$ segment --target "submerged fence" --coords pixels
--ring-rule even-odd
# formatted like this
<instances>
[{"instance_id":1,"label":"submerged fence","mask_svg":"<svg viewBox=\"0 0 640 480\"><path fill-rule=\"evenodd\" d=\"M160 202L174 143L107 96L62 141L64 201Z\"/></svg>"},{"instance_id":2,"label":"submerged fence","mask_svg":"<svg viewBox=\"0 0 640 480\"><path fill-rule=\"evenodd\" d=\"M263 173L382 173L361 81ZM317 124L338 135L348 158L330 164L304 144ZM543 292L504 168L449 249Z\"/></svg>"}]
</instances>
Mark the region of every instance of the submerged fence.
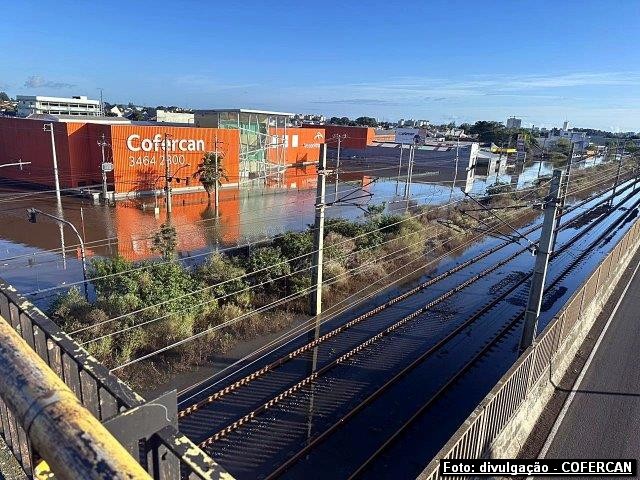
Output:
<instances>
[{"instance_id":1,"label":"submerged fence","mask_svg":"<svg viewBox=\"0 0 640 480\"><path fill-rule=\"evenodd\" d=\"M20 295L8 284L0 279L0 320L9 323L26 342L65 383L89 411L99 420L103 422L140 462L153 478L160 480L185 478L194 479L229 479L233 478L186 437L177 431L177 416L163 424L156 421L145 400L110 372L50 319ZM33 476L36 462L39 458L19 420L0 397L0 434L27 475ZM168 404L169 412L178 410L173 396L173 405ZM129 416L121 422L117 422L123 413ZM146 422L137 425L135 415ZM165 405L161 405L161 411L166 412Z\"/></svg>"},{"instance_id":2,"label":"submerged fence","mask_svg":"<svg viewBox=\"0 0 640 480\"><path fill-rule=\"evenodd\" d=\"M488 457L491 452L491 446L525 401L527 394L537 387L544 378L548 378L548 370L557 353L568 339L571 333L581 320L582 314L592 307L599 293L610 286L612 281L627 265L620 260L626 255L634 252L640 238L640 222L636 222L599 266L574 294L563 308L548 324L533 346L528 349L505 374L419 476L420 480L436 480L442 478L438 471L440 459L471 459Z\"/></svg>"}]
</instances>

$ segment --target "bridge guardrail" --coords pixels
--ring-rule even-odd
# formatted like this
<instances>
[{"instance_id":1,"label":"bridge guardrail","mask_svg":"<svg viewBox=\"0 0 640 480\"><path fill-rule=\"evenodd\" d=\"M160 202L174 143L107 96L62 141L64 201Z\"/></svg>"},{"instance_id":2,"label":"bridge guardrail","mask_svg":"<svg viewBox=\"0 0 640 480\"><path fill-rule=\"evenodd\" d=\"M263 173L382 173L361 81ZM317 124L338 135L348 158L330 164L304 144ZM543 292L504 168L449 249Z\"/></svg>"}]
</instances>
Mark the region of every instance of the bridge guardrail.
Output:
<instances>
[{"instance_id":1,"label":"bridge guardrail","mask_svg":"<svg viewBox=\"0 0 640 480\"><path fill-rule=\"evenodd\" d=\"M18 293L15 288L0 279L0 314L73 392L85 407L102 423L124 412L145 405L145 400L100 363L42 312ZM172 425L168 425L140 442L140 462L153 478L160 480L173 480L181 478L218 479L232 479L230 475ZM0 397L0 433L27 475L33 476L37 454L33 449L28 436L4 401Z\"/></svg>"},{"instance_id":2,"label":"bridge guardrail","mask_svg":"<svg viewBox=\"0 0 640 480\"><path fill-rule=\"evenodd\" d=\"M634 248L640 240L640 223L636 221L605 259L591 275L573 295L537 338L535 344L526 351L504 375L418 477L421 480L438 480L442 478L438 472L440 459L483 458L488 454L492 443L514 415L525 399L527 395L543 378L555 355L578 322L582 313L588 309L596 299L596 293L626 266L618 260ZM458 478L466 478L448 476L447 479Z\"/></svg>"}]
</instances>

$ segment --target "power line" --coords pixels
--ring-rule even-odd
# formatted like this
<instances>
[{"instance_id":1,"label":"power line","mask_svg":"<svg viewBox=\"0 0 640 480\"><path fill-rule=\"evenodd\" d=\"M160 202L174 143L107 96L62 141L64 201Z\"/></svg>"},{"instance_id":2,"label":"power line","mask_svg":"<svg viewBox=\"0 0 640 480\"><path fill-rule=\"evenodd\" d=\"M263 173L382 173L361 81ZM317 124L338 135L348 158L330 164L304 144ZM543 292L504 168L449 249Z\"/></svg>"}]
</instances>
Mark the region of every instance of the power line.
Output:
<instances>
[{"instance_id":1,"label":"power line","mask_svg":"<svg viewBox=\"0 0 640 480\"><path fill-rule=\"evenodd\" d=\"M307 294L307 291L315 287L311 286L301 291L278 300L264 306L223 323L209 328L203 331L185 338L137 358L124 363L112 369L111 372L113 372L147 359L174 348L183 344L201 337L211 332L225 327L231 325L248 316L265 311L287 301ZM336 282L337 277L336 277L330 281L326 283L329 284Z\"/></svg>"},{"instance_id":2,"label":"power line","mask_svg":"<svg viewBox=\"0 0 640 480\"><path fill-rule=\"evenodd\" d=\"M413 219L421 217L432 212L426 211L413 215L405 216L402 219L379 228L368 231L352 238L346 239L340 243L346 243L380 231L383 229L392 227ZM61 288L66 288L85 283L83 282L70 282L65 284L40 290L25 293L25 295L30 295L43 293ZM286 259L279 263L254 272L247 273L245 276L251 275L292 261L297 260L306 256L313 252L313 251L306 254L293 258ZM130 270L107 275L109 276L96 277L91 280L97 280L114 276L125 274L136 269L130 269ZM449 207L463 201L462 199L435 207L436 210ZM499 196L509 194L507 193L496 193L489 196ZM207 255L211 252L207 252L202 254L197 254L201 256ZM151 269L151 265L146 267ZM195 256L189 257L194 259ZM343 221L348 222L348 220L344 220Z\"/></svg>"}]
</instances>

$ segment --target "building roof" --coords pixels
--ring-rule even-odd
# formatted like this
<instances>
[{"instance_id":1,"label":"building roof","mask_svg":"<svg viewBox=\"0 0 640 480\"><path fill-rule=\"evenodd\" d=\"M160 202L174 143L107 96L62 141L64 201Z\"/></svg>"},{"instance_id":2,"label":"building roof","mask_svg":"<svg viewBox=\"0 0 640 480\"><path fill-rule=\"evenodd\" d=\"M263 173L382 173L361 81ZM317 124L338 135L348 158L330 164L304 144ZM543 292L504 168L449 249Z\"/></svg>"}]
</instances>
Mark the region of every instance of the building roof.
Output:
<instances>
[{"instance_id":1,"label":"building roof","mask_svg":"<svg viewBox=\"0 0 640 480\"><path fill-rule=\"evenodd\" d=\"M259 114L277 116L284 116L293 117L295 113L278 112L272 111L268 111L249 109L234 109L204 109L194 110L194 113L242 113Z\"/></svg>"},{"instance_id":2,"label":"building roof","mask_svg":"<svg viewBox=\"0 0 640 480\"><path fill-rule=\"evenodd\" d=\"M416 148L419 150L440 151L448 151L455 150L456 146L455 143L445 142L438 143L434 143L422 145L418 145ZM379 147L399 149L402 148L407 149L411 146L405 143L403 148L402 144L394 142L374 142L370 145L374 147ZM464 149L469 147L474 142L467 142L465 143L461 142L459 146L460 149Z\"/></svg>"},{"instance_id":3,"label":"building roof","mask_svg":"<svg viewBox=\"0 0 640 480\"><path fill-rule=\"evenodd\" d=\"M83 103L87 104L96 105L101 102L98 100L89 99L85 96L71 97L59 97L36 95L17 95L16 98L17 101L24 100L31 100L60 102L73 103Z\"/></svg>"},{"instance_id":4,"label":"building roof","mask_svg":"<svg viewBox=\"0 0 640 480\"><path fill-rule=\"evenodd\" d=\"M26 119L46 121L50 122L73 123L87 123L110 124L129 124L133 123L129 119L122 117L111 117L87 115L65 115L43 114L30 114Z\"/></svg>"}]
</instances>

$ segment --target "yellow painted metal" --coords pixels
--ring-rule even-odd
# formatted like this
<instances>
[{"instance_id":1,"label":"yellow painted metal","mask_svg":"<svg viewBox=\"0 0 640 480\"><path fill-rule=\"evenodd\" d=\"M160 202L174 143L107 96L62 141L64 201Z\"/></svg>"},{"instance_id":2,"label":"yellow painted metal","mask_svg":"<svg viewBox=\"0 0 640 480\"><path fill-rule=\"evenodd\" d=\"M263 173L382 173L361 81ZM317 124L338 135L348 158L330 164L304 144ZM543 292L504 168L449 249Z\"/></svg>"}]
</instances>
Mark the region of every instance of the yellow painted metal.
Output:
<instances>
[{"instance_id":1,"label":"yellow painted metal","mask_svg":"<svg viewBox=\"0 0 640 480\"><path fill-rule=\"evenodd\" d=\"M81 403L76 396L4 319L0 318L0 395L26 433L33 447L51 468L57 478L73 480L82 479L151 479L149 475L140 465L91 413Z\"/></svg>"}]
</instances>

